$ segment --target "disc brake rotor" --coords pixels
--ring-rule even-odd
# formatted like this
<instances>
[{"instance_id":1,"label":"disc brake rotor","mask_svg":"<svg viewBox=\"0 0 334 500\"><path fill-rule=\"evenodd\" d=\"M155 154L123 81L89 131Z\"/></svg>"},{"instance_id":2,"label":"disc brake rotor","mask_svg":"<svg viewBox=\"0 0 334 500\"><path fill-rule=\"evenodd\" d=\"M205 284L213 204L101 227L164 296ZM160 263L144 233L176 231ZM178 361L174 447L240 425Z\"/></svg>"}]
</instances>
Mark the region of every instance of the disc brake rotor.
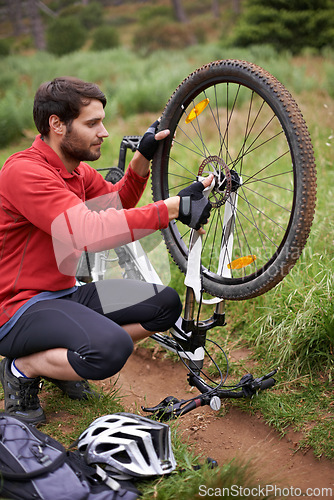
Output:
<instances>
[{"instance_id":1,"label":"disc brake rotor","mask_svg":"<svg viewBox=\"0 0 334 500\"><path fill-rule=\"evenodd\" d=\"M211 192L210 199L212 206L216 208L221 206L225 203L229 196L231 192L232 188L232 179L231 172L224 161L220 157L216 156L207 156L202 163L199 168L198 175L202 176L205 174L214 174L215 178L215 185Z\"/></svg>"}]
</instances>

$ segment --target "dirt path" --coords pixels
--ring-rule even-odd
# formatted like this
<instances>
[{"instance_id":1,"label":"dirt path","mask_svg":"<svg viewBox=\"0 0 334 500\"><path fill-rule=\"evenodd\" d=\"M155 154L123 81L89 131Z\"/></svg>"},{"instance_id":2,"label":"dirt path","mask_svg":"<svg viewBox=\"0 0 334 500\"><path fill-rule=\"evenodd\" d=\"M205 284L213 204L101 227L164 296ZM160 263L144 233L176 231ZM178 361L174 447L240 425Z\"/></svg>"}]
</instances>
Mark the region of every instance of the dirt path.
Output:
<instances>
[{"instance_id":1,"label":"dirt path","mask_svg":"<svg viewBox=\"0 0 334 500\"><path fill-rule=\"evenodd\" d=\"M316 459L311 450L306 453L296 450L298 435L292 432L286 437L280 438L279 434L268 426L258 416L252 416L233 407L229 407L227 414L223 417L219 417L208 407L202 407L179 418L179 429L194 447L194 451L215 459L220 465L230 461L234 457L250 460L255 468L259 485L269 484L289 488L300 489L304 492L309 488L316 489L313 496L307 498L326 498L320 494L321 488L332 488L332 494L334 498L334 463L325 459ZM135 411L144 406L154 406L167 396L174 396L180 399L190 398L186 377L186 371L181 363L174 363L169 360L155 358L149 350L138 347L122 370L117 383L124 398L123 402L128 411Z\"/></svg>"}]
</instances>

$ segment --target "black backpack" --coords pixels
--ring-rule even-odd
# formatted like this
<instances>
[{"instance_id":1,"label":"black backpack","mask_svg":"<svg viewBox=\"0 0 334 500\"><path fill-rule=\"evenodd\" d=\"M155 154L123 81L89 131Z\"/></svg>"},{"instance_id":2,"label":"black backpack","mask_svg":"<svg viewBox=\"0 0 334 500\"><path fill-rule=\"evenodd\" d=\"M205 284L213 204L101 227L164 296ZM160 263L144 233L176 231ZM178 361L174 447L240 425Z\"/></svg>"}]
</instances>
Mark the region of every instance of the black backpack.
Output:
<instances>
[{"instance_id":1,"label":"black backpack","mask_svg":"<svg viewBox=\"0 0 334 500\"><path fill-rule=\"evenodd\" d=\"M118 482L111 478L101 468L88 466L81 455L75 451L68 451L56 440L40 431L30 424L27 424L18 418L5 413L0 413L0 498L23 500L134 500L138 498L139 492L134 488L130 490L124 488Z\"/></svg>"}]
</instances>

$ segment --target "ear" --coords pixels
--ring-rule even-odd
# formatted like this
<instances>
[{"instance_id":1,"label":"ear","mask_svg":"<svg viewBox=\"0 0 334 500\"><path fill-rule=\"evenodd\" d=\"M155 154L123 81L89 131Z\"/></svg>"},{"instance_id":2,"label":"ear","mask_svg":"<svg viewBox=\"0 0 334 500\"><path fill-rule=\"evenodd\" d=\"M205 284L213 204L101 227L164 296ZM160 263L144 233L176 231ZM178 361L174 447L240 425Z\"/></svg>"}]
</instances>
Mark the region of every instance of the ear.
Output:
<instances>
[{"instance_id":1,"label":"ear","mask_svg":"<svg viewBox=\"0 0 334 500\"><path fill-rule=\"evenodd\" d=\"M63 135L65 131L65 127L64 124L57 115L51 115L49 118L50 133L51 131L57 135Z\"/></svg>"}]
</instances>

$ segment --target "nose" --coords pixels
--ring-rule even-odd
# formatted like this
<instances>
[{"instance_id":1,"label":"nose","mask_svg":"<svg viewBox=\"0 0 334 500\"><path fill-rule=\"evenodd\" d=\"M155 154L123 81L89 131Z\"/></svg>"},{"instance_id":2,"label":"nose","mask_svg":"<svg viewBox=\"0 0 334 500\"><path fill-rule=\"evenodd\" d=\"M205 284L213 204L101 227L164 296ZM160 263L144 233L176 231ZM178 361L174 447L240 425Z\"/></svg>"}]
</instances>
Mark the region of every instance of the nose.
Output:
<instances>
[{"instance_id":1,"label":"nose","mask_svg":"<svg viewBox=\"0 0 334 500\"><path fill-rule=\"evenodd\" d=\"M108 131L106 129L102 123L101 124L101 125L100 129L98 133L98 137L104 138L102 137L108 137L109 135Z\"/></svg>"}]
</instances>

